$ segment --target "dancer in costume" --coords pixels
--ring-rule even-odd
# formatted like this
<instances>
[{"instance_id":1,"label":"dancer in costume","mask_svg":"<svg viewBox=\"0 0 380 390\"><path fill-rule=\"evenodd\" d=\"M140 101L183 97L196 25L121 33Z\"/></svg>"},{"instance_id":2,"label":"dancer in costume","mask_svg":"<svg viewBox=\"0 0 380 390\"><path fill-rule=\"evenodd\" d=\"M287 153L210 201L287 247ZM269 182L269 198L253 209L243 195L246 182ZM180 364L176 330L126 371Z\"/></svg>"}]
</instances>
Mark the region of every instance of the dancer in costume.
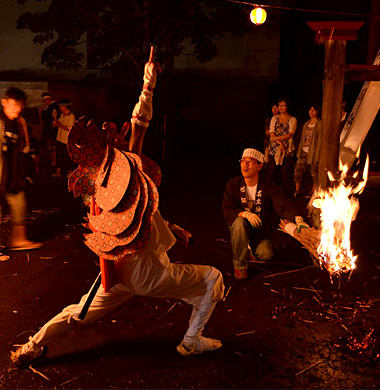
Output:
<instances>
[{"instance_id":1,"label":"dancer in costume","mask_svg":"<svg viewBox=\"0 0 380 390\"><path fill-rule=\"evenodd\" d=\"M159 175L151 174L152 178L148 175L138 154L122 151L113 146L115 142L107 138L107 132L96 127L93 122L82 118L73 127L68 136L68 148L70 156L80 165L69 178L69 188L93 208L93 213L88 215L92 233L86 235L86 245L100 256L102 284L98 287L84 319L80 321L79 317L89 295L84 295L78 304L68 306L48 322L26 343L10 355L15 365L20 366L28 364L42 354L45 346L51 341L76 325L86 324L102 317L135 295L180 299L194 306L188 328L177 350L181 355L191 355L214 350L221 347L221 341L201 336L203 329L217 302L222 299L224 292L223 278L218 270L210 266L172 264L166 252L175 244L176 239L158 211L158 194L156 186L152 179L159 183ZM145 65L144 88L133 112L130 145L132 151L140 153L145 133L152 115L152 101L153 89L156 83L157 67L151 60ZM175 226L177 235L187 239L191 234ZM101 156L98 160L93 156Z\"/></svg>"}]
</instances>

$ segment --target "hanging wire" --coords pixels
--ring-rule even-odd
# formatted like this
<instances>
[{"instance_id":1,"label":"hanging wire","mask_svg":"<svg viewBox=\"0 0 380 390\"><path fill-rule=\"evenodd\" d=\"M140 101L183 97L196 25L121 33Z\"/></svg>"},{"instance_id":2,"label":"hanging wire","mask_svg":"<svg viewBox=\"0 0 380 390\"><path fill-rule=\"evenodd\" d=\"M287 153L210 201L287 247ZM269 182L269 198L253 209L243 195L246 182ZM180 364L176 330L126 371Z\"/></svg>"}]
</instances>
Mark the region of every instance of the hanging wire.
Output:
<instances>
[{"instance_id":1,"label":"hanging wire","mask_svg":"<svg viewBox=\"0 0 380 390\"><path fill-rule=\"evenodd\" d=\"M380 18L380 15L366 14L359 13L337 12L322 10L307 9L301 8L296 8L280 6L260 4L241 1L235 0L223 0L223 1L232 3L248 5L253 7L257 7L282 10L302 12L311 13L327 14L331 15L350 16L356 16L372 18Z\"/></svg>"}]
</instances>

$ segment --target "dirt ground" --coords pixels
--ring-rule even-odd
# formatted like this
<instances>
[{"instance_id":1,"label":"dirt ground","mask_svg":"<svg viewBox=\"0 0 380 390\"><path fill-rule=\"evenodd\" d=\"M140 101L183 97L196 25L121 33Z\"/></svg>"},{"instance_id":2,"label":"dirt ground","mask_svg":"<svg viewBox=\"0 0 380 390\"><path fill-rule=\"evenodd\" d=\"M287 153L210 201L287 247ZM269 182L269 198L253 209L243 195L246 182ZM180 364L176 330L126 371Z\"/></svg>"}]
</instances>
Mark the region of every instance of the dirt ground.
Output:
<instances>
[{"instance_id":1,"label":"dirt ground","mask_svg":"<svg viewBox=\"0 0 380 390\"><path fill-rule=\"evenodd\" d=\"M164 181L160 190L162 215L193 232L196 244L186 250L180 242L168 253L173 262L211 264L223 273L226 290L225 299L218 304L203 334L223 340L223 348L212 353L184 358L177 354L175 348L186 330L191 308L185 303L169 300L134 297L122 307L104 318L85 327L78 327L64 336L50 343L46 358L26 369L13 369L9 361L9 353L16 344L23 343L48 320L68 304L77 302L89 288L99 272L97 258L82 242L84 212L79 200L66 193L64 183L58 179L45 176L36 179L28 193L31 210L28 226L31 237L45 241L44 249L37 251L12 253L9 261L0 263L2 296L0 307L0 387L6 389L142 389L180 388L295 389L380 389L380 340L379 227L378 188L366 188L360 199L361 209L352 227L352 247L358 256L357 267L349 279L345 277L332 283L327 272L314 266L308 253L297 241L281 232L275 232L275 257L268 263L251 263L249 281L233 280L229 235L221 213L221 202L225 182L238 172L227 160L178 160L164 168ZM0 239L4 244L10 227L7 221L1 226Z\"/></svg>"}]
</instances>

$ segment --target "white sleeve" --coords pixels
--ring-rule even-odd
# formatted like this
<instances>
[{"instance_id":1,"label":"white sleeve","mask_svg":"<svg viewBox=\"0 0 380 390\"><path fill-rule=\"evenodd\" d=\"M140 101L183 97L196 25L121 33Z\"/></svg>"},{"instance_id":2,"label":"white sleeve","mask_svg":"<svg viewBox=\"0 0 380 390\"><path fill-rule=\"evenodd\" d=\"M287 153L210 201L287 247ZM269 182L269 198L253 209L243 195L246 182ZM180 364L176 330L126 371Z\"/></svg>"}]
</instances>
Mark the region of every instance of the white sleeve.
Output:
<instances>
[{"instance_id":1,"label":"white sleeve","mask_svg":"<svg viewBox=\"0 0 380 390\"><path fill-rule=\"evenodd\" d=\"M149 122L152 118L153 112L152 102L153 90L156 84L157 71L153 62L149 62L145 65L144 72L144 78L143 76L144 84L143 89L141 93L139 98L139 102L136 104L132 113L131 123L135 123L146 128L149 126Z\"/></svg>"},{"instance_id":2,"label":"white sleeve","mask_svg":"<svg viewBox=\"0 0 380 390\"><path fill-rule=\"evenodd\" d=\"M296 132L297 126L297 119L295 117L291 117L289 121L289 132L293 134Z\"/></svg>"},{"instance_id":3,"label":"white sleeve","mask_svg":"<svg viewBox=\"0 0 380 390\"><path fill-rule=\"evenodd\" d=\"M272 132L273 134L275 127L275 125L278 115L274 116L273 116L270 122L270 126L269 130L270 134Z\"/></svg>"},{"instance_id":4,"label":"white sleeve","mask_svg":"<svg viewBox=\"0 0 380 390\"><path fill-rule=\"evenodd\" d=\"M67 126L70 130L71 128L75 123L76 119L75 120L75 115L72 113L69 115L68 122Z\"/></svg>"}]
</instances>

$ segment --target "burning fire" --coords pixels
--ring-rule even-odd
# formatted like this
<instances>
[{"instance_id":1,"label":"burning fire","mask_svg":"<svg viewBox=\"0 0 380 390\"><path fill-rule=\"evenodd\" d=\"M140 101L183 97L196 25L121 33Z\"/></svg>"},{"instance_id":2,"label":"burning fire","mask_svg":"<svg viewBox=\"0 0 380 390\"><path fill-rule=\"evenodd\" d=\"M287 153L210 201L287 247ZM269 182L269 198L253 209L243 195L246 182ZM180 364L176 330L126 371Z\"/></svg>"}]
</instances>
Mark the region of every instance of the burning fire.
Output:
<instances>
[{"instance_id":1,"label":"burning fire","mask_svg":"<svg viewBox=\"0 0 380 390\"><path fill-rule=\"evenodd\" d=\"M313 206L320 209L321 227L321 234L320 243L317 249L319 257L320 266L325 268L329 272L331 276L343 273L350 272L355 269L355 261L357 257L353 255L350 244L350 232L351 222L355 219L359 209L359 200L353 195L362 193L366 184L368 176L369 160L368 155L363 173L363 178L355 187L355 184L346 184L345 180L349 167L340 165L339 169L342 173L339 179L335 180L329 171L328 174L330 181L334 182L334 186L325 190L320 189L315 192L314 197ZM358 175L357 171L352 178L356 179Z\"/></svg>"}]
</instances>

